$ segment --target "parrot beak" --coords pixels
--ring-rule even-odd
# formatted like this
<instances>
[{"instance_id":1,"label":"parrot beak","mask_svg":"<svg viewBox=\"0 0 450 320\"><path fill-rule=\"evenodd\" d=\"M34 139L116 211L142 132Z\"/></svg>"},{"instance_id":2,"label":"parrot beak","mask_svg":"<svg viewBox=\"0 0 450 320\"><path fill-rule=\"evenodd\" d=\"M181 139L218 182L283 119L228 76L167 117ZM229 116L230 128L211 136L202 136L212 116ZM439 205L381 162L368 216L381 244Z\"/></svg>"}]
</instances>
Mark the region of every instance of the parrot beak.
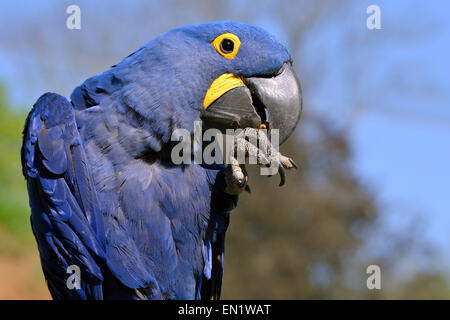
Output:
<instances>
[{"instance_id":1,"label":"parrot beak","mask_svg":"<svg viewBox=\"0 0 450 320\"><path fill-rule=\"evenodd\" d=\"M296 127L302 111L302 93L300 84L290 62L284 64L277 74L271 77L258 77L240 78L230 74L224 74L213 82L205 97L204 105L205 109L202 115L203 126L205 129L214 128L218 129L225 133L226 129L250 128L279 129L279 143L282 144L292 133Z\"/></svg>"}]
</instances>

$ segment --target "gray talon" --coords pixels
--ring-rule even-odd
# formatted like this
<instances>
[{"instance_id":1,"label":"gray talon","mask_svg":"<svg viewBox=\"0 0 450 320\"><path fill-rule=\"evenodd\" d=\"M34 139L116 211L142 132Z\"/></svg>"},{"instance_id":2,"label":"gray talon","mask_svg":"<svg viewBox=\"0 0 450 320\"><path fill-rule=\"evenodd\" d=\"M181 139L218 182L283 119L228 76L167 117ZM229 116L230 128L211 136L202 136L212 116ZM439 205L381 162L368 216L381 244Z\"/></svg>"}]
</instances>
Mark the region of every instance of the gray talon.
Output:
<instances>
[{"instance_id":1,"label":"gray talon","mask_svg":"<svg viewBox=\"0 0 450 320\"><path fill-rule=\"evenodd\" d=\"M279 165L280 182L279 186L281 187L282 186L285 184L285 170L281 163Z\"/></svg>"},{"instance_id":2,"label":"gray talon","mask_svg":"<svg viewBox=\"0 0 450 320\"><path fill-rule=\"evenodd\" d=\"M295 161L291 158L289 158L289 159L291 163L294 167L296 170L298 167Z\"/></svg>"}]
</instances>

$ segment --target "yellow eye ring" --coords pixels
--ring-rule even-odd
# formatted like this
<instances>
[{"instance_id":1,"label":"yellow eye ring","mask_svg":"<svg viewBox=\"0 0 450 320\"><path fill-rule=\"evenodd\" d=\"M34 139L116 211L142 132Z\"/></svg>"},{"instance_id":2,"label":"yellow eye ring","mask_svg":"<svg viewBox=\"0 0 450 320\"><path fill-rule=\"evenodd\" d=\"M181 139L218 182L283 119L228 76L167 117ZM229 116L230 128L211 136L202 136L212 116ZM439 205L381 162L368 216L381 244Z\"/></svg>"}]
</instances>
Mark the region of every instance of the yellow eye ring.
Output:
<instances>
[{"instance_id":1,"label":"yellow eye ring","mask_svg":"<svg viewBox=\"0 0 450 320\"><path fill-rule=\"evenodd\" d=\"M214 39L214 40L211 44L216 50L219 54L228 59L233 59L236 55L239 49L239 47L241 43L239 38L235 35L231 33L225 33L221 35L220 35Z\"/></svg>"}]
</instances>

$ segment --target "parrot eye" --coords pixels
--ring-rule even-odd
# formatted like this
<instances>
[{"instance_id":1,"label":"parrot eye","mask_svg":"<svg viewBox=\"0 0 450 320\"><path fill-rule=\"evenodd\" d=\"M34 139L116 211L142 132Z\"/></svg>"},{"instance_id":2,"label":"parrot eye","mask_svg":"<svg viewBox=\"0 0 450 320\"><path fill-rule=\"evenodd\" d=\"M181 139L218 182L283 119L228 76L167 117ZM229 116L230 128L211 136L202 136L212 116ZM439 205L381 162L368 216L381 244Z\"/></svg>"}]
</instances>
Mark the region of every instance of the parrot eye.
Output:
<instances>
[{"instance_id":1,"label":"parrot eye","mask_svg":"<svg viewBox=\"0 0 450 320\"><path fill-rule=\"evenodd\" d=\"M228 59L233 59L236 55L239 49L240 43L240 39L235 35L231 33L225 33L221 35L220 35L211 43L212 45L216 50L219 54Z\"/></svg>"},{"instance_id":2,"label":"parrot eye","mask_svg":"<svg viewBox=\"0 0 450 320\"><path fill-rule=\"evenodd\" d=\"M234 44L232 40L226 38L224 39L223 39L220 45L220 49L225 53L229 53L233 52L234 46Z\"/></svg>"}]
</instances>

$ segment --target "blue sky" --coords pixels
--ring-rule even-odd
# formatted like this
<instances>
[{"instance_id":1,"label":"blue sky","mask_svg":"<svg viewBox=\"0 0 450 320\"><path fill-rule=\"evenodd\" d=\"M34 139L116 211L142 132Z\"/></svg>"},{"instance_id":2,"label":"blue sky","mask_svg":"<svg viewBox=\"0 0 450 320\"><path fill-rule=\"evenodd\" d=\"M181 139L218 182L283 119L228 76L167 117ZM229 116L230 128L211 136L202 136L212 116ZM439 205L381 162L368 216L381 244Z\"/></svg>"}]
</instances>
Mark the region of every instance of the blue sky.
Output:
<instances>
[{"instance_id":1,"label":"blue sky","mask_svg":"<svg viewBox=\"0 0 450 320\"><path fill-rule=\"evenodd\" d=\"M302 49L304 57L313 59L318 50L329 50L324 59L327 75L314 91L304 93L312 101L319 101L322 106L321 112L329 112L329 108L346 104L356 96L349 84L341 81L350 64L359 62L366 71L360 85L359 98L362 103L371 107L360 114L349 131L355 154L353 165L365 182L372 186L380 196L381 204L387 218L386 223L401 229L402 214L413 212L423 218L426 227L423 239L428 239L442 250L442 255L448 263L450 254L450 169L450 64L450 21L446 16L450 10L450 1L384 1L355 1L346 21L333 20L328 23L324 22L323 31L319 34L328 39L329 47L325 48L320 40L309 39L310 46ZM23 74L16 68L17 64L28 66L32 78L37 79L34 62L26 51L18 55L5 49L0 41L0 82L5 83L16 106L29 105L37 98L36 94L49 90L48 83L35 81L31 92L23 88ZM0 26L4 31L12 27L1 23L12 16L17 24L51 8L55 2L45 2L37 7L33 1L10 1L2 4L0 15ZM338 55L349 54L342 39L341 28L344 24L348 25L372 44L366 48L362 45L344 59ZM370 4L379 4L382 14L382 30L372 31L365 30L366 8ZM257 21L283 39L281 31L271 20L271 15L269 11ZM74 88L87 76L81 72L77 74L67 73ZM336 121L344 123L348 120L349 113L342 110L332 115ZM127 53L136 48L119 48L115 63ZM102 14L101 5L97 3L93 8ZM60 64L64 70L64 65L59 61L53 61ZM16 41L22 41L19 33ZM378 47L373 45L376 41L380 43Z\"/></svg>"},{"instance_id":2,"label":"blue sky","mask_svg":"<svg viewBox=\"0 0 450 320\"><path fill-rule=\"evenodd\" d=\"M382 99L383 107L362 117L353 130L352 135L356 152L355 165L358 171L375 185L383 201L387 213L397 213L401 217L402 211L415 210L428 225L426 236L431 239L445 252L447 263L450 252L450 167L450 22L446 16L450 9L450 3L446 1L428 1L425 5L410 1L407 6L404 2L390 1L381 6L385 17L402 21L406 24L417 25L424 28L432 26L432 31L408 48L395 47L385 53L386 59L412 61L409 81L411 92L392 92ZM424 79L434 84L421 90L425 92L418 95L414 88Z\"/></svg>"}]
</instances>

